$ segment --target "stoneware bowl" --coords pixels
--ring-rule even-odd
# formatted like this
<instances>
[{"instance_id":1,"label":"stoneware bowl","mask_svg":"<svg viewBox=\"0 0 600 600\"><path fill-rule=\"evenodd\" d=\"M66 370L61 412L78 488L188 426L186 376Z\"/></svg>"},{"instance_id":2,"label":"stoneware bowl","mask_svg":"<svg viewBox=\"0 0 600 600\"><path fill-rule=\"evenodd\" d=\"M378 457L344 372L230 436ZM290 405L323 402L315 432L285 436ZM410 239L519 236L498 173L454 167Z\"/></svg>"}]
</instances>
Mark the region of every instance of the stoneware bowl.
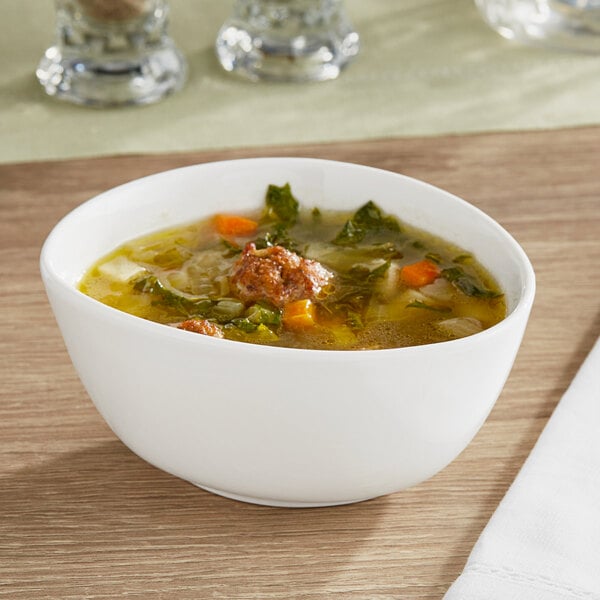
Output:
<instances>
[{"instance_id":1,"label":"stoneware bowl","mask_svg":"<svg viewBox=\"0 0 600 600\"><path fill-rule=\"evenodd\" d=\"M534 298L535 278L530 262L517 242L497 223L469 203L428 184L390 172L352 164L301 158L260 158L198 165L153 175L112 189L82 204L56 224L41 252L41 271L47 294L73 363L91 399L114 433L134 452L153 465L205 489L237 500L277 506L302 507L350 503L395 492L431 477L446 466L466 447L486 418L503 388L519 347ZM262 207L267 185L288 182L303 205L352 211L372 198L383 210L471 251L496 279L505 293L509 314L500 324L467 338L419 347L360 351L319 351L260 346L196 335L135 317L104 305L77 291L78 281L93 262L130 238L221 212L238 212Z\"/></svg>"}]
</instances>

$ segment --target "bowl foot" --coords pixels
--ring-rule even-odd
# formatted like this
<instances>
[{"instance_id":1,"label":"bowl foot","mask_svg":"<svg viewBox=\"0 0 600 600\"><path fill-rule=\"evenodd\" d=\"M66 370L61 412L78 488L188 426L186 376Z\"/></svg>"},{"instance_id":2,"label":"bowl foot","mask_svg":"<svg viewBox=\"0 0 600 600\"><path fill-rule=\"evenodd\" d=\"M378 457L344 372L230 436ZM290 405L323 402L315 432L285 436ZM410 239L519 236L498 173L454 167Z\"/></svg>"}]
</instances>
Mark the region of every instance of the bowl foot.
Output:
<instances>
[{"instance_id":1,"label":"bowl foot","mask_svg":"<svg viewBox=\"0 0 600 600\"><path fill-rule=\"evenodd\" d=\"M260 498L236 494L202 485L194 482L190 482L198 487L208 492L230 499L242 502L273 507L294 508L311 508L333 506L357 503L371 498L362 498L346 501L318 502L287 501L265 498Z\"/></svg>"}]
</instances>

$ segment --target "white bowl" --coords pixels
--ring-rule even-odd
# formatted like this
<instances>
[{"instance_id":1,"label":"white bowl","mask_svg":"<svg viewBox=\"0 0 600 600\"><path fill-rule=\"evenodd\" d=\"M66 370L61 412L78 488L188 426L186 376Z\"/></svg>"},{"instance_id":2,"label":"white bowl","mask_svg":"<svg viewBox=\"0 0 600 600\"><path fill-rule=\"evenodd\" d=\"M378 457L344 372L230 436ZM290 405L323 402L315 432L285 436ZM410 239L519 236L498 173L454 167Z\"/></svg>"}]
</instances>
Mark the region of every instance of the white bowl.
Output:
<instances>
[{"instance_id":1,"label":"white bowl","mask_svg":"<svg viewBox=\"0 0 600 600\"><path fill-rule=\"evenodd\" d=\"M421 482L441 470L465 448L485 420L502 389L522 339L534 297L535 277L525 252L501 226L472 205L438 188L394 173L352 164L301 158L268 158L219 162L183 168L140 179L101 194L72 211L52 230L41 252L41 270L47 293L75 368L97 408L117 436L135 453L155 466L217 494L254 503L282 506L318 506L349 503L391 493ZM363 351L321 351L268 347L195 335L135 317L104 305L76 290L79 279L93 262L127 240L172 225L188 222L221 211L235 212L262 207L267 184L288 182L303 205L353 210L371 198L387 212L471 251L496 279L505 293L509 314L501 323L471 337L419 347Z\"/></svg>"}]
</instances>

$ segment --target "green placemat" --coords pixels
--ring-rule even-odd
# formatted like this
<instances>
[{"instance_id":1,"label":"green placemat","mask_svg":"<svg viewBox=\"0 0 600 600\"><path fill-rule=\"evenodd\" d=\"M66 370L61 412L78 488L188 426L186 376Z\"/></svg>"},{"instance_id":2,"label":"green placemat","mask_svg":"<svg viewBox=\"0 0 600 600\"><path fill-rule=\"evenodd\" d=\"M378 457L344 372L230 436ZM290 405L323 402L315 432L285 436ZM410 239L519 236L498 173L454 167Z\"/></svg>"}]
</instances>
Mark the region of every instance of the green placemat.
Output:
<instances>
[{"instance_id":1,"label":"green placemat","mask_svg":"<svg viewBox=\"0 0 600 600\"><path fill-rule=\"evenodd\" d=\"M33 75L38 61L53 38L54 10L50 0L1 0L3 33L0 37L0 162L11 162L135 152L160 152L263 145L501 130L550 128L600 123L600 58L520 46L502 39L484 24L471 0L347 0L347 8L362 39L361 54L337 81L305 85L254 84L239 80L222 71L214 56L213 44L218 28L231 11L231 3L223 0L171 0L171 33L189 61L190 73L185 89L155 106L102 110L71 106L45 96Z\"/></svg>"}]
</instances>

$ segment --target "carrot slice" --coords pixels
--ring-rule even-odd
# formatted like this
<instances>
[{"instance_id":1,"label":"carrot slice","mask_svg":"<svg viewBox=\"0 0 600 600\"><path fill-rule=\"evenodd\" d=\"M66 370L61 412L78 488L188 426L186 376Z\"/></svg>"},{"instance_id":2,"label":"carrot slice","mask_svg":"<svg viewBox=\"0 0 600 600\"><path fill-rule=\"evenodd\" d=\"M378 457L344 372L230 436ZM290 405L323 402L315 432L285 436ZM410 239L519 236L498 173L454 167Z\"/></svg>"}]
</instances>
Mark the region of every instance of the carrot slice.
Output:
<instances>
[{"instance_id":1,"label":"carrot slice","mask_svg":"<svg viewBox=\"0 0 600 600\"><path fill-rule=\"evenodd\" d=\"M258 225L257 222L248 218L235 215L217 214L214 219L214 224L217 231L220 235L239 236L250 235L256 230Z\"/></svg>"},{"instance_id":2,"label":"carrot slice","mask_svg":"<svg viewBox=\"0 0 600 600\"><path fill-rule=\"evenodd\" d=\"M284 326L293 330L299 330L309 328L316 324L316 308L313 302L309 298L291 302L284 306L283 310L282 319Z\"/></svg>"},{"instance_id":3,"label":"carrot slice","mask_svg":"<svg viewBox=\"0 0 600 600\"><path fill-rule=\"evenodd\" d=\"M400 273L400 280L407 286L413 288L419 288L429 284L433 283L440 274L440 269L436 263L425 259L402 267Z\"/></svg>"}]
</instances>

